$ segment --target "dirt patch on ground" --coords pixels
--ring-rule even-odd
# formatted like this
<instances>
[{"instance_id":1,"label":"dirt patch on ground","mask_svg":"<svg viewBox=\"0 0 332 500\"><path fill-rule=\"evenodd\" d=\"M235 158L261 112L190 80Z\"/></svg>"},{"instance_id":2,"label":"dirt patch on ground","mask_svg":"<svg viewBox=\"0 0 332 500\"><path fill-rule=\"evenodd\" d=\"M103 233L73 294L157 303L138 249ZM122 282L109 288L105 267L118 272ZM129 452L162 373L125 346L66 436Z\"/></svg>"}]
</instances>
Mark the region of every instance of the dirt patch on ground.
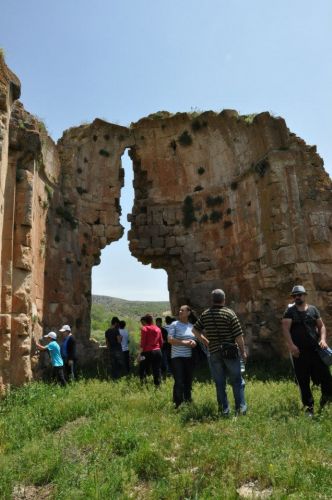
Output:
<instances>
[{"instance_id":1,"label":"dirt patch on ground","mask_svg":"<svg viewBox=\"0 0 332 500\"><path fill-rule=\"evenodd\" d=\"M259 490L259 486L258 481L250 481L246 483L245 483L238 488L237 492L240 497L240 498L259 499L265 499L270 497L271 496L273 492L272 488L260 489Z\"/></svg>"},{"instance_id":2,"label":"dirt patch on ground","mask_svg":"<svg viewBox=\"0 0 332 500\"><path fill-rule=\"evenodd\" d=\"M21 485L15 485L12 495L12 500L45 500L53 498L53 486L51 485L38 486L28 485L29 486Z\"/></svg>"}]
</instances>

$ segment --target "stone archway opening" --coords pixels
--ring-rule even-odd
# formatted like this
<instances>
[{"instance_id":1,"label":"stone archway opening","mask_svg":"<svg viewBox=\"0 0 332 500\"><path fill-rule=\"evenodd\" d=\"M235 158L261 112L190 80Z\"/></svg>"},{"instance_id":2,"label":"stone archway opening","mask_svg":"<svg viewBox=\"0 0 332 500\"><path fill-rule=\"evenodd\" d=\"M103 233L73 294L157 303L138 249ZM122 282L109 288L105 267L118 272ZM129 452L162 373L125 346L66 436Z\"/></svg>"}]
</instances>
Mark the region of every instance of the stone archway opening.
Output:
<instances>
[{"instance_id":1,"label":"stone archway opening","mask_svg":"<svg viewBox=\"0 0 332 500\"><path fill-rule=\"evenodd\" d=\"M119 202L121 209L120 223L123 228L123 236L117 241L112 242L101 251L100 264L93 266L92 271L91 337L100 341L103 340L100 328L103 322L98 320L98 304L111 304L111 298L132 302L169 302L169 295L167 285L167 272L162 269L154 269L149 265L145 265L138 261L131 253L129 249L128 232L132 228L128 219L128 214L131 214L134 202L133 171L132 161L129 156L128 149L125 149L121 158L121 162L124 173L124 181ZM160 310L160 315L165 311Z\"/></svg>"}]
</instances>

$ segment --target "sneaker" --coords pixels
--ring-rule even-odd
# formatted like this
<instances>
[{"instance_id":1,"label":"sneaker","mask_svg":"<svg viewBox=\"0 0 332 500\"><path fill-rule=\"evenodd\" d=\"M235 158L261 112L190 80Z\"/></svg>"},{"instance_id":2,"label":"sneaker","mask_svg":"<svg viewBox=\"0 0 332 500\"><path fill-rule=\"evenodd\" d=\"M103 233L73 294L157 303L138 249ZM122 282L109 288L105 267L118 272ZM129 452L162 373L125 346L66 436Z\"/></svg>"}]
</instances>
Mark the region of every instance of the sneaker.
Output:
<instances>
[{"instance_id":1,"label":"sneaker","mask_svg":"<svg viewBox=\"0 0 332 500\"><path fill-rule=\"evenodd\" d=\"M247 413L247 408L245 407L241 408L235 410L235 414L238 416L245 416Z\"/></svg>"},{"instance_id":2,"label":"sneaker","mask_svg":"<svg viewBox=\"0 0 332 500\"><path fill-rule=\"evenodd\" d=\"M224 408L219 408L219 414L224 417L229 417L230 415L230 409L228 408L222 409Z\"/></svg>"}]
</instances>

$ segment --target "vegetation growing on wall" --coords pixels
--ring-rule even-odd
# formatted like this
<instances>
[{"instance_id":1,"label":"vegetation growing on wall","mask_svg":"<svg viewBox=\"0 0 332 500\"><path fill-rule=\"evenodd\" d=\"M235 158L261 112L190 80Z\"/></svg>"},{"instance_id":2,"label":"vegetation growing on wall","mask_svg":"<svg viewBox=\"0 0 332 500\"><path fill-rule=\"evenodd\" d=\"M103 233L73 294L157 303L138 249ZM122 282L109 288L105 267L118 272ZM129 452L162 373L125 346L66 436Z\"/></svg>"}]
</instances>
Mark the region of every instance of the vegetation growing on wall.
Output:
<instances>
[{"instance_id":1,"label":"vegetation growing on wall","mask_svg":"<svg viewBox=\"0 0 332 500\"><path fill-rule=\"evenodd\" d=\"M192 197L191 196L187 196L184 201L183 208L182 206L183 216L183 224L186 228L190 227L193 222L197 221L195 214L195 210Z\"/></svg>"},{"instance_id":2,"label":"vegetation growing on wall","mask_svg":"<svg viewBox=\"0 0 332 500\"><path fill-rule=\"evenodd\" d=\"M56 214L64 220L68 222L74 230L77 227L78 223L71 212L70 212L68 208L65 208L61 206L58 206L56 209Z\"/></svg>"},{"instance_id":3,"label":"vegetation growing on wall","mask_svg":"<svg viewBox=\"0 0 332 500\"><path fill-rule=\"evenodd\" d=\"M219 205L223 203L224 202L224 198L220 195L214 197L212 196L208 196L206 199L206 205L209 207L214 207Z\"/></svg>"},{"instance_id":4,"label":"vegetation growing on wall","mask_svg":"<svg viewBox=\"0 0 332 500\"><path fill-rule=\"evenodd\" d=\"M185 130L178 138L178 140L179 144L183 146L187 146L191 145L193 141L191 136L187 130Z\"/></svg>"}]
</instances>

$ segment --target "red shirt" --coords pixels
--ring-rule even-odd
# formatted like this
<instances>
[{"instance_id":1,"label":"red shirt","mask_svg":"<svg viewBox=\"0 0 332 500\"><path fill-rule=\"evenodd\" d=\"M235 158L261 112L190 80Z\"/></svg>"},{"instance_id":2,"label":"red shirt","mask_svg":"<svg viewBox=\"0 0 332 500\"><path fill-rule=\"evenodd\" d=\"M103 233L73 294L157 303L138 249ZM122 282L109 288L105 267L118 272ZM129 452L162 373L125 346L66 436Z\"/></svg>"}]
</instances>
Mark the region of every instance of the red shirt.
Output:
<instances>
[{"instance_id":1,"label":"red shirt","mask_svg":"<svg viewBox=\"0 0 332 500\"><path fill-rule=\"evenodd\" d=\"M162 334L160 328L155 325L147 325L141 328L141 341L140 346L144 352L156 350L161 348L163 344Z\"/></svg>"}]
</instances>

